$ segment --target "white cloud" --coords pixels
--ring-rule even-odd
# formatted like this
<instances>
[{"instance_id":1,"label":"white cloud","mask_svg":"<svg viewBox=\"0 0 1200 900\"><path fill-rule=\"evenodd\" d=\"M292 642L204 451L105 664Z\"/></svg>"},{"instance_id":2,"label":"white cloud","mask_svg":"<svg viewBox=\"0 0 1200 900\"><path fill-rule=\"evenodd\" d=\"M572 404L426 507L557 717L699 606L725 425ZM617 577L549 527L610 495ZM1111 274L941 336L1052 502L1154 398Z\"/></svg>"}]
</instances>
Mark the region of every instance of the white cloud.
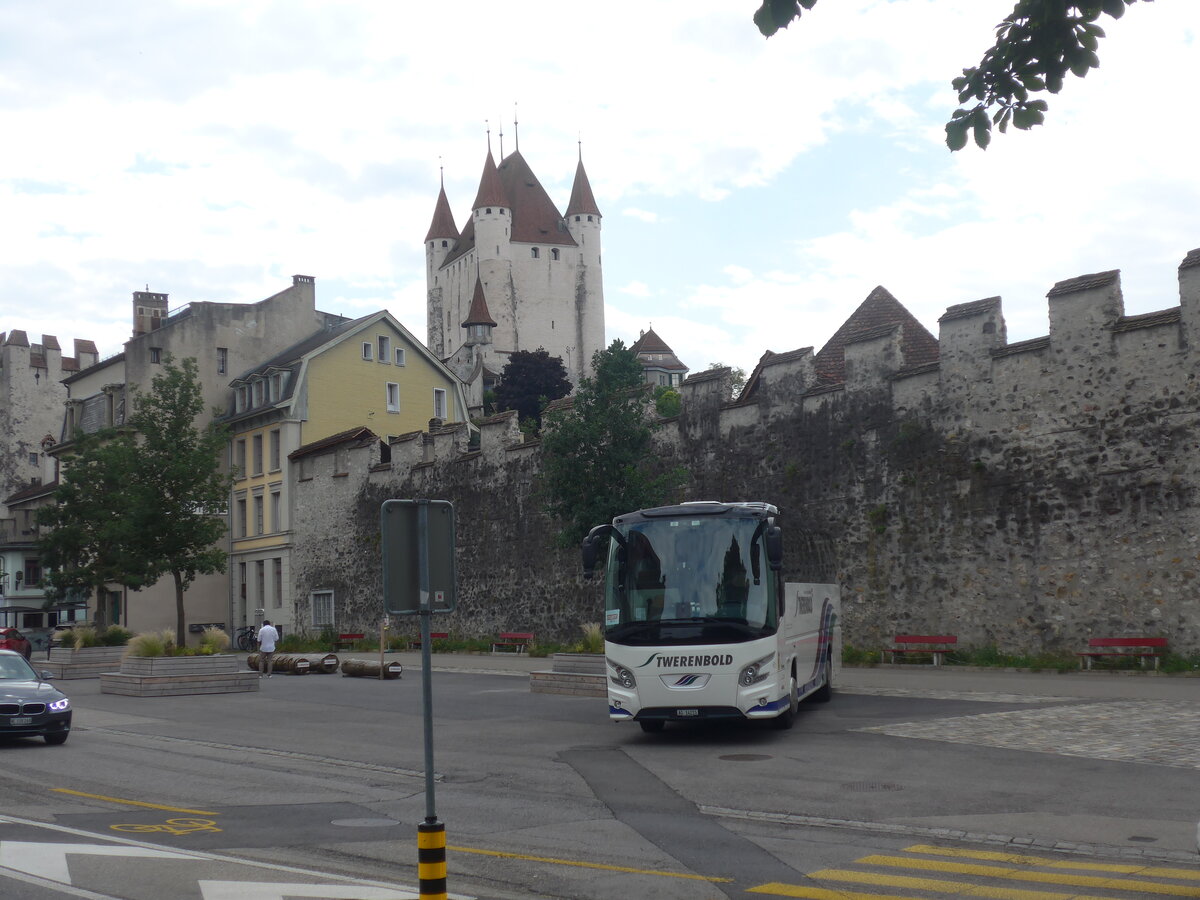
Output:
<instances>
[{"instance_id":1,"label":"white cloud","mask_svg":"<svg viewBox=\"0 0 1200 900\"><path fill-rule=\"evenodd\" d=\"M622 215L634 218L644 222L652 224L658 222L658 217L657 213L640 209L635 207L627 207L621 211Z\"/></svg>"}]
</instances>

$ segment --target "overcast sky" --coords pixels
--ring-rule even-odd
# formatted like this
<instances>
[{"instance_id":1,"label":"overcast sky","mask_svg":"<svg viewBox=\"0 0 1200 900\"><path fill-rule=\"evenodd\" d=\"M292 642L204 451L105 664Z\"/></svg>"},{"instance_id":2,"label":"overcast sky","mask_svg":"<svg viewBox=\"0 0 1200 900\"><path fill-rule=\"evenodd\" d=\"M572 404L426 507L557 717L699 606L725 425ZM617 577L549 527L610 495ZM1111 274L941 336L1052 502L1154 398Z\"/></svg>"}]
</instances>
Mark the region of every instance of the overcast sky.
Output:
<instances>
[{"instance_id":1,"label":"overcast sky","mask_svg":"<svg viewBox=\"0 0 1200 900\"><path fill-rule=\"evenodd\" d=\"M133 290L169 292L172 308L194 300L254 302L288 286L295 272L316 276L319 308L353 317L387 307L417 336L425 338L424 246L442 167L457 224L466 221L486 152L485 119L491 122L493 148L512 152L518 118L521 151L561 211L566 208L579 145L603 218L607 337L630 341L651 324L694 372L718 360L750 370L763 352L821 346L876 285L884 285L932 331L948 305L1001 295L1011 342L1047 333L1046 291L1058 280L1119 267L1129 315L1178 305L1176 265L1200 240L1200 133L1195 97L1200 78L1200 1L1138 3L1118 22L1105 17L1100 67L1052 97L1045 127L996 137L990 150L946 151L942 126L956 104L949 80L981 57L1012 0L824 0L789 29L766 41L751 22L757 0L411 3L184 0L28 3L0 0L0 329L96 341L103 356L118 352L130 331Z\"/></svg>"}]
</instances>

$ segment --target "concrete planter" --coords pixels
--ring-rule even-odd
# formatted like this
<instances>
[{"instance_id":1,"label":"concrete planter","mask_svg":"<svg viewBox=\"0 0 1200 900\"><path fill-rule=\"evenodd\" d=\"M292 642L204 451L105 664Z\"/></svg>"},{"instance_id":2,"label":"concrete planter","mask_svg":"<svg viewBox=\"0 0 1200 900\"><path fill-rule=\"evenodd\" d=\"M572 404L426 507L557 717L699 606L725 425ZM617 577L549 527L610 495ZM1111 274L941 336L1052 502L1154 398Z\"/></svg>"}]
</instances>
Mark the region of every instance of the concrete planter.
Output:
<instances>
[{"instance_id":1,"label":"concrete planter","mask_svg":"<svg viewBox=\"0 0 1200 900\"><path fill-rule=\"evenodd\" d=\"M75 649L71 648L51 648L48 660L34 667L48 671L56 678L65 680L97 677L102 673L111 670L122 658L126 650L126 646L98 646Z\"/></svg>"},{"instance_id":2,"label":"concrete planter","mask_svg":"<svg viewBox=\"0 0 1200 900\"><path fill-rule=\"evenodd\" d=\"M555 653L552 659L552 670L531 673L530 684L531 692L564 694L579 696L602 697L607 696L605 661L604 654Z\"/></svg>"},{"instance_id":3,"label":"concrete planter","mask_svg":"<svg viewBox=\"0 0 1200 900\"><path fill-rule=\"evenodd\" d=\"M220 654L212 656L168 657L125 657L122 661L120 671L101 673L101 692L135 696L163 696L250 691L259 690L259 679L257 673L240 670L238 657L230 654Z\"/></svg>"}]
</instances>

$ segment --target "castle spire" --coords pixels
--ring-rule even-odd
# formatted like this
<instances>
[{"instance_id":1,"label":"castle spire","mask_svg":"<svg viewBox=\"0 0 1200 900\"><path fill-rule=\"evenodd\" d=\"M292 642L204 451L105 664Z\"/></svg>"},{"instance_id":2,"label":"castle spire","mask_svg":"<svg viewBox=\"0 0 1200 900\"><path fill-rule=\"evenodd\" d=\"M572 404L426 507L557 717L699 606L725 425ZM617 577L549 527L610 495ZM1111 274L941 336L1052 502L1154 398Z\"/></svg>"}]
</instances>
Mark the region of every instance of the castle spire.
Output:
<instances>
[{"instance_id":1,"label":"castle spire","mask_svg":"<svg viewBox=\"0 0 1200 900\"><path fill-rule=\"evenodd\" d=\"M440 188L431 225L425 238L426 242L437 239L458 239L459 235L447 197L444 187L444 172L440 177Z\"/></svg>"},{"instance_id":2,"label":"castle spire","mask_svg":"<svg viewBox=\"0 0 1200 900\"><path fill-rule=\"evenodd\" d=\"M478 209L484 207L509 207L490 147L490 131L489 133L489 146L477 194L472 209Z\"/></svg>"},{"instance_id":3,"label":"castle spire","mask_svg":"<svg viewBox=\"0 0 1200 900\"><path fill-rule=\"evenodd\" d=\"M601 216L588 179L582 160L581 140L579 146L579 157L570 200L565 215L569 218L574 215L583 214Z\"/></svg>"}]
</instances>

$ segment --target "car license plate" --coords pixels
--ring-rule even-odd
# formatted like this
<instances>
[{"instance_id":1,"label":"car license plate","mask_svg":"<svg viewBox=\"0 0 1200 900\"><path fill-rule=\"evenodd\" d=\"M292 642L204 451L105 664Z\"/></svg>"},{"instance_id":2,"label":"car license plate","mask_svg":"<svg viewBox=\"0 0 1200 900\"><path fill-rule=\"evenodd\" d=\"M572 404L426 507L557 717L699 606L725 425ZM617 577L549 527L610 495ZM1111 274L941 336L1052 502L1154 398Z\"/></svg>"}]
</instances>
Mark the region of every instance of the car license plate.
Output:
<instances>
[{"instance_id":1,"label":"car license plate","mask_svg":"<svg viewBox=\"0 0 1200 900\"><path fill-rule=\"evenodd\" d=\"M696 708L687 708L683 709L677 709L676 715L680 717L694 717L699 715L699 710Z\"/></svg>"},{"instance_id":2,"label":"car license plate","mask_svg":"<svg viewBox=\"0 0 1200 900\"><path fill-rule=\"evenodd\" d=\"M28 716L21 717L11 717L8 723L12 726L28 725L32 723L32 717Z\"/></svg>"}]
</instances>

